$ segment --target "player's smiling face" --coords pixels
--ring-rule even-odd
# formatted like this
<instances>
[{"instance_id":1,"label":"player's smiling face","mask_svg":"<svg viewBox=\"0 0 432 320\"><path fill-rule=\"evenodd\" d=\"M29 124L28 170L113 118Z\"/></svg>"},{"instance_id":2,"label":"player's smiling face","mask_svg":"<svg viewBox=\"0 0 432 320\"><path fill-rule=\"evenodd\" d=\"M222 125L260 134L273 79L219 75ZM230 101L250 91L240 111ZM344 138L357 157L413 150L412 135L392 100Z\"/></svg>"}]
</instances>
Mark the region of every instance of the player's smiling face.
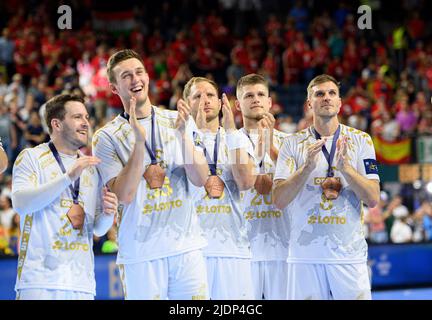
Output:
<instances>
[{"instance_id":1,"label":"player's smiling face","mask_svg":"<svg viewBox=\"0 0 432 320\"><path fill-rule=\"evenodd\" d=\"M61 133L62 139L78 149L86 145L88 141L89 119L89 115L85 106L81 102L75 101L70 101L65 104L65 108L66 112L64 118L61 122Z\"/></svg>"},{"instance_id":2,"label":"player's smiling face","mask_svg":"<svg viewBox=\"0 0 432 320\"><path fill-rule=\"evenodd\" d=\"M341 99L339 95L339 90L335 83L329 81L313 86L311 89L311 93L308 99L308 103L309 107L313 110L314 115L319 117L330 118L337 116L340 110L341 106Z\"/></svg>"},{"instance_id":3,"label":"player's smiling face","mask_svg":"<svg viewBox=\"0 0 432 320\"><path fill-rule=\"evenodd\" d=\"M145 104L148 100L149 76L140 60L131 57L130 59L124 60L118 63L113 69L115 76L116 83L112 83L110 84L112 91L120 96L124 106L128 106L130 98L133 96L137 99L137 106Z\"/></svg>"}]
</instances>

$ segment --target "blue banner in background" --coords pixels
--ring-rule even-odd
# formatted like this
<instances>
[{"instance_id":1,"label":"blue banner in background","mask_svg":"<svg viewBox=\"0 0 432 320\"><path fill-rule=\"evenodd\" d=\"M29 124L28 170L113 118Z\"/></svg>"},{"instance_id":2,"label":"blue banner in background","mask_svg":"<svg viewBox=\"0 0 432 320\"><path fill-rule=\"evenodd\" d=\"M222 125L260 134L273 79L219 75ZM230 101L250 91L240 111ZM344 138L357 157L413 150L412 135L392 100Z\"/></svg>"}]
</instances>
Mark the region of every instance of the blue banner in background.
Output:
<instances>
[{"instance_id":1,"label":"blue banner in background","mask_svg":"<svg viewBox=\"0 0 432 320\"><path fill-rule=\"evenodd\" d=\"M382 289L387 287L428 285L432 285L432 243L426 244L379 245L369 246L369 263L372 273L372 285L373 289L378 288ZM96 289L96 299L101 300L123 299L122 285L120 279L118 267L115 263L116 255L97 255L95 259ZM5 258L0 260L0 299L5 300L15 299L15 295L14 288L16 276L17 258Z\"/></svg>"},{"instance_id":2,"label":"blue banner in background","mask_svg":"<svg viewBox=\"0 0 432 320\"><path fill-rule=\"evenodd\" d=\"M377 245L369 246L369 264L372 270L372 284L373 288L379 288L401 286L414 286L432 284L432 242L425 244L409 244Z\"/></svg>"}]
</instances>

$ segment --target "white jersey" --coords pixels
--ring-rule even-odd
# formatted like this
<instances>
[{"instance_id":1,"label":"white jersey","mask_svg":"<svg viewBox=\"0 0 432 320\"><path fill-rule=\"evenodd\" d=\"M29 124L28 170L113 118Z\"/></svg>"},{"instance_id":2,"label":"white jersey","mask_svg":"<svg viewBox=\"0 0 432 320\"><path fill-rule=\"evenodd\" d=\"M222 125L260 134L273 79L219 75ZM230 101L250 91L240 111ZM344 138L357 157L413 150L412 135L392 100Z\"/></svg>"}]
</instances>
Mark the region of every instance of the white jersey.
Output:
<instances>
[{"instance_id":1,"label":"white jersey","mask_svg":"<svg viewBox=\"0 0 432 320\"><path fill-rule=\"evenodd\" d=\"M74 201L69 187L70 179L62 171L47 143L32 148L23 150L17 158L13 168L12 194L33 186L35 189L56 179L64 179L64 190L57 198L44 208L30 212L20 212L21 243L18 262L17 279L15 289L29 289L40 288L86 292L95 295L95 284L93 246L93 229L96 215L102 214L101 199L102 186L97 171L95 167L86 168L81 175L78 201L85 210L85 222L82 230L74 230L66 215ZM77 156L59 154L66 170L74 164ZM14 207L20 207L20 203L14 203Z\"/></svg>"},{"instance_id":2,"label":"white jersey","mask_svg":"<svg viewBox=\"0 0 432 320\"><path fill-rule=\"evenodd\" d=\"M134 200L120 209L117 221L118 227L118 238L119 248L117 258L117 264L123 264L134 263L172 256L204 247L206 243L192 205L191 184L186 174L180 141L176 137L175 123L177 116L177 111L162 110L156 107L151 107L155 110L156 158L164 169L166 174L163 188L151 189L145 179L141 177ZM94 154L102 160L98 166L105 184L116 177L127 163L132 152L135 141L133 130L127 120L121 114L94 134L93 141ZM146 139L151 148L151 117L138 120L146 130ZM188 119L186 127L187 134L193 142L193 132L197 132L196 126L192 119ZM148 151L145 151L144 168L147 168L151 161Z\"/></svg>"},{"instance_id":3,"label":"white jersey","mask_svg":"<svg viewBox=\"0 0 432 320\"><path fill-rule=\"evenodd\" d=\"M224 183L224 190L222 196L218 199L209 198L204 187L199 188L195 188L194 197L196 211L199 217L200 223L209 245L203 250L204 255L207 256L247 258L251 257L247 232L246 220L244 219L240 200L240 192L234 179L228 157L228 148L226 142L226 131L220 126L220 142L218 147L217 174ZM207 156L212 160L208 163L213 163L213 152L215 143L216 133L206 133L203 137L203 143L207 151ZM250 142L245 140L248 147L246 151L249 155L253 156L253 148Z\"/></svg>"},{"instance_id":4,"label":"white jersey","mask_svg":"<svg viewBox=\"0 0 432 320\"><path fill-rule=\"evenodd\" d=\"M286 260L288 251L289 233L289 215L285 212L278 209L273 205L272 192L267 195L261 195L253 188L242 192L241 198L242 198L244 216L248 222L249 226L248 234L251 246L252 260L257 261ZM263 160L262 173L269 173L273 175L275 171L276 164L267 152ZM283 141L288 135L278 130L273 130L273 134L274 144L278 150L281 148ZM249 135L254 146L257 146L258 139L258 135L252 133ZM243 127L241 130L246 136L248 134Z\"/></svg>"},{"instance_id":5,"label":"white jersey","mask_svg":"<svg viewBox=\"0 0 432 320\"><path fill-rule=\"evenodd\" d=\"M324 197L320 185L327 175L328 164L324 154L320 152L317 166L308 179L304 187L285 209L291 216L291 229L288 262L319 263L361 263L367 261L367 245L363 232L363 222L362 203L342 175L335 167L333 162L335 177L339 178L342 184L342 188L336 200L328 200ZM341 124L340 137L347 136L349 162L358 173L366 178L379 180L374 148L370 136L366 133ZM295 173L297 169L304 164L308 145L317 142L312 127L286 138L278 158L274 180L285 179ZM329 137L326 143L326 148L330 152L333 137Z\"/></svg>"}]
</instances>

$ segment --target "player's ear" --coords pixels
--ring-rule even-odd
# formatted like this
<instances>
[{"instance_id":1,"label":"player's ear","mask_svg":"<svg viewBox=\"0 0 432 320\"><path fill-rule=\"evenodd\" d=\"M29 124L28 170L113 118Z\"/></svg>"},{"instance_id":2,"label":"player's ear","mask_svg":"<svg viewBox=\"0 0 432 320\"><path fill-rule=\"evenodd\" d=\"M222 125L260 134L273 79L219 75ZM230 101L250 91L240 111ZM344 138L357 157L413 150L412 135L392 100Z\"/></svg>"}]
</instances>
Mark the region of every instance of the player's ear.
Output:
<instances>
[{"instance_id":1,"label":"player's ear","mask_svg":"<svg viewBox=\"0 0 432 320\"><path fill-rule=\"evenodd\" d=\"M236 98L235 103L235 109L240 112L241 112L240 103Z\"/></svg>"}]
</instances>

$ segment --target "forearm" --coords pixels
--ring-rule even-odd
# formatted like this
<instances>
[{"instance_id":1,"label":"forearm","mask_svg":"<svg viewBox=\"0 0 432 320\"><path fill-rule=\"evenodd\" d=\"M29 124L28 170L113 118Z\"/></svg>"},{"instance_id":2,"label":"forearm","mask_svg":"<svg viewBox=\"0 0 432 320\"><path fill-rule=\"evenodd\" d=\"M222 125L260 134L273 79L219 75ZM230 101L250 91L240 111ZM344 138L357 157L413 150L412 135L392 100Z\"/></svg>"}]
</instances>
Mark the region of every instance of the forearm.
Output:
<instances>
[{"instance_id":1,"label":"forearm","mask_svg":"<svg viewBox=\"0 0 432 320\"><path fill-rule=\"evenodd\" d=\"M235 181L240 191L247 190L253 187L256 179L255 166L253 161L247 152L243 149L237 149L229 151L229 163L231 164L232 172Z\"/></svg>"},{"instance_id":2,"label":"forearm","mask_svg":"<svg viewBox=\"0 0 432 320\"><path fill-rule=\"evenodd\" d=\"M94 233L97 237L101 237L106 234L111 227L112 227L114 220L114 215L108 214L107 214L103 212L96 216L94 224Z\"/></svg>"},{"instance_id":3,"label":"forearm","mask_svg":"<svg viewBox=\"0 0 432 320\"><path fill-rule=\"evenodd\" d=\"M378 181L371 180L364 177L357 173L352 166L347 166L346 169L341 172L350 187L359 198L366 204L371 208L376 206L378 204L380 195L380 189Z\"/></svg>"},{"instance_id":4,"label":"forearm","mask_svg":"<svg viewBox=\"0 0 432 320\"><path fill-rule=\"evenodd\" d=\"M279 209L283 209L291 203L298 194L304 187L311 173L311 170L308 170L304 164L292 175L288 179L282 180L277 181L274 187L273 192L273 197L275 206Z\"/></svg>"},{"instance_id":5,"label":"forearm","mask_svg":"<svg viewBox=\"0 0 432 320\"><path fill-rule=\"evenodd\" d=\"M68 175L66 173L50 182L43 185L37 186L37 188L30 186L28 188L17 190L12 193L12 201L14 205L14 209L20 214L23 214L38 211L46 207L59 197L72 182Z\"/></svg>"},{"instance_id":6,"label":"forearm","mask_svg":"<svg viewBox=\"0 0 432 320\"><path fill-rule=\"evenodd\" d=\"M185 151L184 157L185 161L184 165L187 177L195 186L200 187L204 186L208 176L209 169L207 161L202 152L198 151L191 140L187 137L182 137L185 144L184 153Z\"/></svg>"},{"instance_id":7,"label":"forearm","mask_svg":"<svg viewBox=\"0 0 432 320\"><path fill-rule=\"evenodd\" d=\"M111 180L109 186L112 191L117 195L119 203L126 204L131 203L134 198L136 193L144 171L143 162L144 164L144 158L145 146L144 142L137 142L126 165L120 172L115 179Z\"/></svg>"}]
</instances>

